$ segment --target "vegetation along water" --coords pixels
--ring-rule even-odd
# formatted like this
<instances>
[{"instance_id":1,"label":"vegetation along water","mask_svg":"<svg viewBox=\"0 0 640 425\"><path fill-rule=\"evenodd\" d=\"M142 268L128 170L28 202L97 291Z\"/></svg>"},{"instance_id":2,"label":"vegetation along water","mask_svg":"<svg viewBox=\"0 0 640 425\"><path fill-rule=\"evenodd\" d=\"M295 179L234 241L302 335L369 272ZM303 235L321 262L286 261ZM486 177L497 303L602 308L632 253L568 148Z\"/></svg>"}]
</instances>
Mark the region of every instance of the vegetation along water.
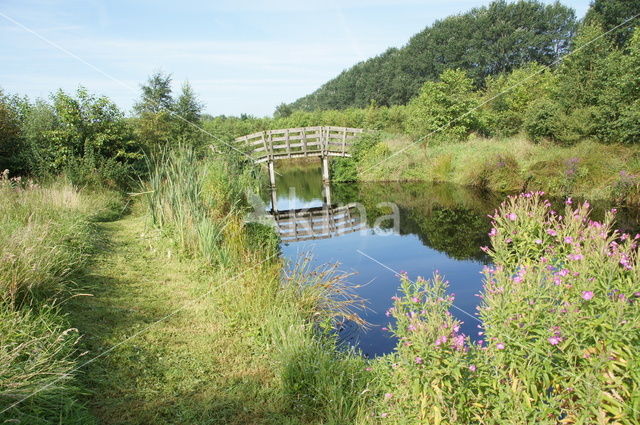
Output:
<instances>
[{"instance_id":1,"label":"vegetation along water","mask_svg":"<svg viewBox=\"0 0 640 425\"><path fill-rule=\"evenodd\" d=\"M58 89L47 100L0 94L0 422L26 424L640 424L640 282L638 256L640 212L640 36L633 17L640 13L639 1L595 0L582 20L564 4L523 1L499 1L434 23L402 47L355 65L308 96L277 108L272 118L208 116L188 82L173 94L171 76L158 71L146 81L131 115L126 115L113 101L81 87L72 94ZM331 158L331 183L322 180L318 158L278 161L276 187L269 187L266 170L248 155L252 148L233 142L237 137L267 129L343 126L367 130L349 146L349 157ZM314 230L298 218L317 219Z\"/></svg>"}]
</instances>

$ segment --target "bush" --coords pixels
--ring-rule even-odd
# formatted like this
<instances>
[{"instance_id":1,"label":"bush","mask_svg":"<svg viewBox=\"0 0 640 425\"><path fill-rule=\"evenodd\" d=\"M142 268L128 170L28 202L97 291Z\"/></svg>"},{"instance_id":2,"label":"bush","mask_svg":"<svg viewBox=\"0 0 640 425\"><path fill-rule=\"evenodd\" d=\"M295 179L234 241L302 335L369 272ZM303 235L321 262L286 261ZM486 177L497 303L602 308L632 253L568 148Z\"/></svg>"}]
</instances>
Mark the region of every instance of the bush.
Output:
<instances>
[{"instance_id":1,"label":"bush","mask_svg":"<svg viewBox=\"0 0 640 425\"><path fill-rule=\"evenodd\" d=\"M399 340L397 352L385 359L380 368L382 385L374 414L392 423L472 423L480 418L487 423L510 423L521 418L524 423L605 423L636 424L640 395L640 358L635 349L640 343L640 293L636 284L640 279L637 257L637 239L612 230L615 211L607 213L603 223L589 220L589 203L574 207L569 199L562 215L552 211L550 203L542 199L540 193L529 193L508 198L493 216L491 235L492 249L486 248L494 263L484 269L484 286L479 311L481 322L478 343L472 343L468 337L459 333L459 323L449 313L454 297L446 294L446 283L438 274L430 281L419 279L415 282L401 274L403 297L397 297L389 313L397 322L390 329Z\"/></svg>"},{"instance_id":2,"label":"bush","mask_svg":"<svg viewBox=\"0 0 640 425\"><path fill-rule=\"evenodd\" d=\"M417 137L464 139L476 128L477 115L474 109L478 102L473 89L473 83L463 70L446 70L440 76L441 82L426 82L422 88L419 96L413 99L408 106L409 110L407 121L407 131Z\"/></svg>"},{"instance_id":3,"label":"bush","mask_svg":"<svg viewBox=\"0 0 640 425\"><path fill-rule=\"evenodd\" d=\"M545 139L553 140L560 124L561 110L560 105L548 98L543 98L533 102L526 110L524 121L524 130L532 141L539 142Z\"/></svg>"}]
</instances>

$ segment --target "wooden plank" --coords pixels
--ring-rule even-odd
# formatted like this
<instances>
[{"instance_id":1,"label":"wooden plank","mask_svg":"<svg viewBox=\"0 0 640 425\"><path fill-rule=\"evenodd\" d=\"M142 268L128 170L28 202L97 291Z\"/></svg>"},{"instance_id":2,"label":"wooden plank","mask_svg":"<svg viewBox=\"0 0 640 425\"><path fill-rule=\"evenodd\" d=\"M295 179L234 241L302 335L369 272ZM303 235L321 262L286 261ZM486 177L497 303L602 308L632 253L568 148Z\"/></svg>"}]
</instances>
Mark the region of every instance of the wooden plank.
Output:
<instances>
[{"instance_id":1,"label":"wooden plank","mask_svg":"<svg viewBox=\"0 0 640 425\"><path fill-rule=\"evenodd\" d=\"M289 129L287 129L286 136L286 140L287 150L290 158L291 154L291 150L289 134Z\"/></svg>"}]
</instances>

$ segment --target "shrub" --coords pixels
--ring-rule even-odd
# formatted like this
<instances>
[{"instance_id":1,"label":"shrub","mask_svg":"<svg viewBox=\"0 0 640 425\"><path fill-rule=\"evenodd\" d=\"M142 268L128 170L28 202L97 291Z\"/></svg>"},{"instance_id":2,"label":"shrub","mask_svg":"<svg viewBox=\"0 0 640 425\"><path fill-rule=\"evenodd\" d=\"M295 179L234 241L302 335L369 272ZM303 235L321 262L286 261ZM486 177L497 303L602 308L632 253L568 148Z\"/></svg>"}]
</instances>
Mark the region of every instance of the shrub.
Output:
<instances>
[{"instance_id":1,"label":"shrub","mask_svg":"<svg viewBox=\"0 0 640 425\"><path fill-rule=\"evenodd\" d=\"M407 121L407 130L416 137L438 137L452 138L458 140L466 138L471 131L476 127L476 115L474 108L477 104L477 99L473 89L473 83L463 70L446 70L440 76L441 82L426 82L422 88L420 94L408 104L409 111Z\"/></svg>"},{"instance_id":2,"label":"shrub","mask_svg":"<svg viewBox=\"0 0 640 425\"><path fill-rule=\"evenodd\" d=\"M640 360L635 350L640 342L640 295L637 284L640 279L637 257L638 238L612 230L615 211L607 213L603 222L589 220L590 206L586 202L575 207L569 198L563 214L552 211L550 202L542 200L540 192L509 197L493 216L492 249L485 248L495 264L484 268L484 285L480 309L480 341L473 343L459 332L459 324L449 313L454 298L446 294L446 283L437 275L430 281L419 279L414 283L401 274L403 297L395 297L394 307L387 313L397 320L391 330L399 339L398 350L381 364L382 384L374 415L387 418L386 422L472 423L478 420L488 423L511 423L515 420L525 423L605 423L636 424L640 394Z\"/></svg>"},{"instance_id":3,"label":"shrub","mask_svg":"<svg viewBox=\"0 0 640 425\"><path fill-rule=\"evenodd\" d=\"M560 105L553 101L547 98L542 98L532 102L525 113L524 124L524 128L527 134L533 141L538 142L544 139L553 140L558 129L561 113Z\"/></svg>"}]
</instances>

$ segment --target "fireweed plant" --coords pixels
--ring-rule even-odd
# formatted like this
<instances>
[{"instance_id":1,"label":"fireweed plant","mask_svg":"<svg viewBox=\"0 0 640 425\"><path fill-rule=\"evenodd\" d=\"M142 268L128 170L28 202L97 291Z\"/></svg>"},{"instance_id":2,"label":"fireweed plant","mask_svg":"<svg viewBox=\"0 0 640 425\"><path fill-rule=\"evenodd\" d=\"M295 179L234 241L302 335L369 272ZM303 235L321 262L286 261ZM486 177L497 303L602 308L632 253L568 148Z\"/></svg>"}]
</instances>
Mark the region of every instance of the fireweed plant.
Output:
<instances>
[{"instance_id":1,"label":"fireweed plant","mask_svg":"<svg viewBox=\"0 0 640 425\"><path fill-rule=\"evenodd\" d=\"M398 350L380 364L381 391L371 417L383 423L582 424L640 424L640 358L636 351L640 344L640 278L637 265L637 245L640 235L633 236L612 230L616 210L609 211L602 222L589 220L590 207L587 202L576 205L568 198L564 212L555 212L540 192L509 197L492 216L491 248L483 248L492 257L493 265L484 268L484 286L477 314L479 340L475 342L459 332L460 323L449 313L454 297L446 294L447 283L437 274L430 280L411 281L405 273L400 275L403 297L394 297L394 304L387 314L396 320L389 330L399 339Z\"/></svg>"}]
</instances>

